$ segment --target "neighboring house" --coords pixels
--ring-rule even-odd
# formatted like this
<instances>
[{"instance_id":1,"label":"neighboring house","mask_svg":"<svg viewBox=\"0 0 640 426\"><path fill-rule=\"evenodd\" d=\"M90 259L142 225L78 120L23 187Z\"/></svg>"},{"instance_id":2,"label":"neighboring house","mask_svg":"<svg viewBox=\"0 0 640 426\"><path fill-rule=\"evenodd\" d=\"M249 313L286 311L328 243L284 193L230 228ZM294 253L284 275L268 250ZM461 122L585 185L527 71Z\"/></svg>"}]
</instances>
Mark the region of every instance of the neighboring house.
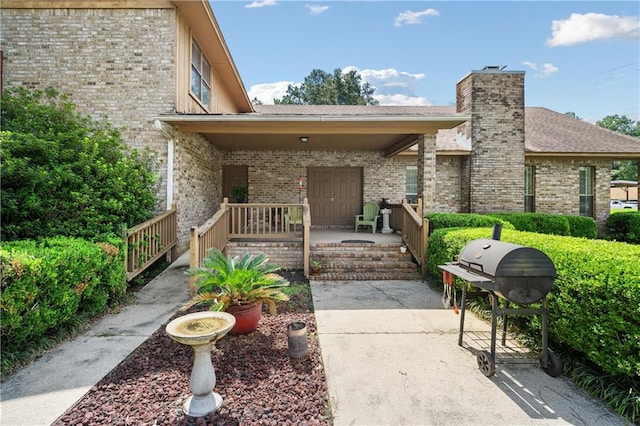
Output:
<instances>
[{"instance_id":1,"label":"neighboring house","mask_svg":"<svg viewBox=\"0 0 640 426\"><path fill-rule=\"evenodd\" d=\"M615 180L611 182L611 193L610 197L612 201L615 200L630 202L628 201L635 202L637 205L639 199L638 196L639 188L638 181L619 180Z\"/></svg>"},{"instance_id":2,"label":"neighboring house","mask_svg":"<svg viewBox=\"0 0 640 426\"><path fill-rule=\"evenodd\" d=\"M69 94L82 111L99 118L107 115L115 126L127 126L123 135L131 147L156 151L163 183L158 198L160 211L175 201L178 206L180 247L187 249L189 228L211 217L234 186L247 184L250 202L300 203L305 196L309 199L313 226L351 227L364 202L387 198L393 203L422 196L424 211L462 212L532 211L593 216L602 228L609 213L609 192L611 160L640 159L640 141L546 109L524 107L524 72L492 67L470 73L457 83L457 107L327 106L252 105L207 0L155 0L51 1L3 0L1 14L2 86L22 85L33 88L52 86Z\"/></svg>"}]
</instances>

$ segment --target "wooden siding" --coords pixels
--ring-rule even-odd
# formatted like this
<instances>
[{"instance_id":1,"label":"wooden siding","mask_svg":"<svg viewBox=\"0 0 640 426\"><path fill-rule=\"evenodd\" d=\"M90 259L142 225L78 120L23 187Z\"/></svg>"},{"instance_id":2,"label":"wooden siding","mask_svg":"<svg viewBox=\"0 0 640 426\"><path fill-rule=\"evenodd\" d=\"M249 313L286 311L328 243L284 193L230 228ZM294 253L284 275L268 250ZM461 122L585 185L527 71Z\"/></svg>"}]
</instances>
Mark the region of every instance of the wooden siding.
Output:
<instances>
[{"instance_id":1,"label":"wooden siding","mask_svg":"<svg viewBox=\"0 0 640 426\"><path fill-rule=\"evenodd\" d=\"M192 28L182 14L178 12L177 18L176 74L176 112L182 114L230 113L234 113L238 112L232 99L227 90L222 83L222 79L216 71L216 63L205 53L205 46L200 39L195 38L211 65L212 74L211 79L211 102L210 111L205 110L201 104L190 94L191 54L191 48Z\"/></svg>"}]
</instances>

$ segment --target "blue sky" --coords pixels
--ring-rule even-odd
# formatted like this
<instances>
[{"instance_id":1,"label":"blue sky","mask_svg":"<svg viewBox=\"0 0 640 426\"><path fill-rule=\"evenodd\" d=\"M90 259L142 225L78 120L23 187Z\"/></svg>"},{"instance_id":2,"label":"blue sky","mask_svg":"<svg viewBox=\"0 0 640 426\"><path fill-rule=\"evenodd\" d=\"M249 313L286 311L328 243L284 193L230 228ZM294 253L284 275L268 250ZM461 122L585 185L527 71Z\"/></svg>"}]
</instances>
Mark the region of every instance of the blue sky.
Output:
<instances>
[{"instance_id":1,"label":"blue sky","mask_svg":"<svg viewBox=\"0 0 640 426\"><path fill-rule=\"evenodd\" d=\"M478 70L487 65L506 66L506 70L525 71L525 101L527 106L542 106L563 113L571 111L586 121L594 122L608 115L625 115L633 120L640 121L640 3L635 1L412 1L288 1L272 0L240 1L214 1L212 8L251 99L255 97L268 104L285 93L288 84L299 84L315 68L330 72L337 68L345 70L355 69L376 89L374 95L383 105L455 105L455 84L472 70Z\"/></svg>"}]
</instances>

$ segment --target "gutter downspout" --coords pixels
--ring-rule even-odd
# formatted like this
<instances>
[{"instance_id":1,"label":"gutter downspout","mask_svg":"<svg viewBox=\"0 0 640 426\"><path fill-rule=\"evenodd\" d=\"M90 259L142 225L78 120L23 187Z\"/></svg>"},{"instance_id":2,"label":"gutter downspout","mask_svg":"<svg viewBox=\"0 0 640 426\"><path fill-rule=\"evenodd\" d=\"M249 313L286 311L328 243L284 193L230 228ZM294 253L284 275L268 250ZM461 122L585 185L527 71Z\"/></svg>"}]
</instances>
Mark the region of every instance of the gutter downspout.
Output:
<instances>
[{"instance_id":1,"label":"gutter downspout","mask_svg":"<svg viewBox=\"0 0 640 426\"><path fill-rule=\"evenodd\" d=\"M160 132L167 141L167 160L166 183L166 210L171 210L173 203L173 189L174 159L174 152L175 148L173 136L168 131L164 129L163 124L160 120L154 120L154 128Z\"/></svg>"}]
</instances>

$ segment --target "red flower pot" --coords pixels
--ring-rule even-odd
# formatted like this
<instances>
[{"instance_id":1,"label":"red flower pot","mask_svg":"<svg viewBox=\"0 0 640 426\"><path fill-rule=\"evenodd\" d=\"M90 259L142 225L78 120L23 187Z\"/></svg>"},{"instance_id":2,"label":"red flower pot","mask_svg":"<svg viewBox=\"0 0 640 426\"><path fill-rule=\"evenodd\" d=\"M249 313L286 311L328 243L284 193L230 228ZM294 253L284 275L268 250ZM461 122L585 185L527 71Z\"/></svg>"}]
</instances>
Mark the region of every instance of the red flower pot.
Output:
<instances>
[{"instance_id":1,"label":"red flower pot","mask_svg":"<svg viewBox=\"0 0 640 426\"><path fill-rule=\"evenodd\" d=\"M245 305L234 305L227 307L226 311L234 316L236 320L234 327L228 333L232 335L242 335L250 333L256 330L257 326L262 314L262 303L256 301L256 303Z\"/></svg>"}]
</instances>

